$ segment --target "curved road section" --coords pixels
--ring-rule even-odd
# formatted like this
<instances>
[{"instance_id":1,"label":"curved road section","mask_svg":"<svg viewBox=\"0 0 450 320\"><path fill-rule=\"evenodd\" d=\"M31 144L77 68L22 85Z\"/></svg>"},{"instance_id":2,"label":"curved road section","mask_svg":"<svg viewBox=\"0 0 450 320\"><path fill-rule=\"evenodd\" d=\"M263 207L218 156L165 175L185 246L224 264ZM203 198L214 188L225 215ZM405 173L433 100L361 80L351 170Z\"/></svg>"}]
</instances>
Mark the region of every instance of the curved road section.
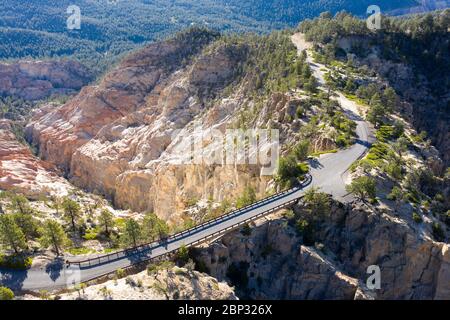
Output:
<instances>
[{"instance_id":1,"label":"curved road section","mask_svg":"<svg viewBox=\"0 0 450 320\"><path fill-rule=\"evenodd\" d=\"M170 237L163 241L145 245L134 249L97 257L87 260L67 263L62 260L58 260L44 267L34 268L24 271L16 271L0 270L0 284L19 291L66 288L81 282L85 282L113 272L121 268L126 268L141 262L157 258L177 250L182 246L194 246L200 243L214 239L249 222L260 218L297 202L309 188L316 187L332 195L337 199L345 201L347 197L344 180L351 164L363 156L367 151L370 145L369 138L371 130L368 124L359 117L356 104L339 94L338 99L347 115L357 123L357 141L352 147L333 154L326 155L311 161L311 175L296 188L288 190L257 202L252 205L230 213L224 216ZM324 86L323 75L324 66L316 64L308 57L309 62L320 84ZM294 35L292 40L300 52L304 49L308 49L301 35Z\"/></svg>"}]
</instances>

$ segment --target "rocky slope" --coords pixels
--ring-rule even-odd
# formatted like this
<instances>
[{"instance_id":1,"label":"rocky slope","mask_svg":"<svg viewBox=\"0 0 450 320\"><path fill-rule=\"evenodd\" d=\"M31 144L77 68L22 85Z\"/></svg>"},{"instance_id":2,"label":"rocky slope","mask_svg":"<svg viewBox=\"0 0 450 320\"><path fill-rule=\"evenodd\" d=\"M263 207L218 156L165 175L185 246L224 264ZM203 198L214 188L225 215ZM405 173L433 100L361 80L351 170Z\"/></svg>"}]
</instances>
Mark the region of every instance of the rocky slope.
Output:
<instances>
[{"instance_id":1,"label":"rocky slope","mask_svg":"<svg viewBox=\"0 0 450 320\"><path fill-rule=\"evenodd\" d=\"M330 214L320 221L314 238L316 246L305 246L303 236L296 231L287 219L279 219L260 224L252 229L250 236L236 231L226 236L219 242L197 252L196 257L209 270L210 274L221 281L226 280L237 286L237 296L258 299L450 299L450 252L448 244L433 241L427 228L416 225L408 218L390 212L334 203ZM369 265L379 265L381 272L381 289L373 291L367 290L366 281L369 276L366 272ZM298 215L303 209L301 205L294 208Z\"/></svg>"},{"instance_id":2,"label":"rocky slope","mask_svg":"<svg viewBox=\"0 0 450 320\"><path fill-rule=\"evenodd\" d=\"M12 131L12 123L7 120L0 120L0 189L7 190L14 190L23 193L32 198L37 198L41 195L64 195L72 188L66 181L58 175L58 171L55 166L36 157L32 154L28 146L22 144L17 140L15 135Z\"/></svg>"},{"instance_id":3,"label":"rocky slope","mask_svg":"<svg viewBox=\"0 0 450 320\"><path fill-rule=\"evenodd\" d=\"M38 146L41 157L61 167L76 185L112 198L117 206L140 211L153 211L166 220L179 220L186 203L191 199L212 198L217 201L239 195L248 184L255 184L258 194L265 194L269 178L260 177L261 166L240 165L220 167L204 163L180 166L180 161L189 160L189 147L185 142L195 137L196 129L206 132L205 140L196 155L209 155L219 148L208 135L214 129L223 132L228 128L234 128L246 99L245 90L238 89L225 97L218 98L227 86L240 78L239 70L248 49L245 44L227 45L209 44L217 35L194 29L185 39L173 39L151 45L128 57L96 86L85 87L74 99L54 110L45 107L37 113L27 127L27 136L32 143ZM267 105L255 113L260 128L265 128L286 116L294 99L287 95L274 95ZM264 148L271 147L267 143Z\"/></svg>"},{"instance_id":4,"label":"rocky slope","mask_svg":"<svg viewBox=\"0 0 450 320\"><path fill-rule=\"evenodd\" d=\"M377 77L381 83L388 83L400 94L403 99L398 111L419 131L426 131L431 139L433 144L439 149L441 158L448 164L450 161L450 120L447 112L450 101L450 96L447 91L433 92L434 84L426 78L424 74L419 72L411 65L397 61L384 58L381 54L381 48L369 45L369 42L357 37L345 37L340 39L338 43L340 48L346 52L350 52L352 47L361 46L371 53L365 58L354 57L355 62L360 66L366 66L377 73Z\"/></svg>"},{"instance_id":5,"label":"rocky slope","mask_svg":"<svg viewBox=\"0 0 450 320\"><path fill-rule=\"evenodd\" d=\"M150 274L146 271L119 279L108 281L104 283L81 288L72 292L55 295L49 298L61 300L236 300L237 298L234 293L234 289L223 282L219 282L215 279L205 274L194 271L190 271L184 268L173 267L161 270ZM27 300L37 299L35 296L27 295L19 298Z\"/></svg>"},{"instance_id":6,"label":"rocky slope","mask_svg":"<svg viewBox=\"0 0 450 320\"><path fill-rule=\"evenodd\" d=\"M337 128L316 121L319 115L327 113L303 90L297 89L269 94L262 102L253 96L250 100L248 87L257 83L250 72L242 72L249 48L248 44L220 42L216 34L194 29L193 32L151 45L128 57L97 85L84 88L76 97L60 107L49 105L37 111L27 127L27 138L39 148L40 157L61 168L76 185L111 198L117 206L138 211L153 211L166 221L177 222L184 220L183 212L193 200L204 199L219 201L241 195L246 186L253 185L260 197L270 190L272 177L262 177L260 165L219 166L207 163L180 166L192 156L211 155L221 147L211 136L215 129L223 132L227 129L243 126L280 129L283 147L292 146L299 141L300 128L312 129L311 144L316 151L336 149ZM431 224L435 220L430 212L422 224L412 221L412 207L405 212L393 210L384 205L385 196L376 207L344 206L335 202L327 216L315 221L313 246L295 228L291 217L259 225L249 232L234 232L197 254L198 265L207 268L212 276L229 281L238 288L238 296L259 299L429 299L450 297L449 245L434 241ZM139 286L129 288L121 281L115 293L115 283L93 288L88 297L99 298L129 297L152 298L156 292L143 293ZM382 273L382 289L373 293L365 287L366 271L369 265L379 265ZM197 138L197 128L209 134L192 155L187 141ZM300 204L294 208L297 216L307 215ZM186 296L206 297L186 289ZM310 128L314 116L316 128ZM334 112L340 107L332 105ZM166 297L175 298L170 292ZM75 298L78 293L66 297ZM428 158L438 158L431 154Z\"/></svg>"},{"instance_id":7,"label":"rocky slope","mask_svg":"<svg viewBox=\"0 0 450 320\"><path fill-rule=\"evenodd\" d=\"M0 63L0 95L5 95L18 97L28 100L38 100L46 98L52 95L65 95L75 93L92 80L92 76L84 66L75 61L22 61L10 64Z\"/></svg>"}]
</instances>

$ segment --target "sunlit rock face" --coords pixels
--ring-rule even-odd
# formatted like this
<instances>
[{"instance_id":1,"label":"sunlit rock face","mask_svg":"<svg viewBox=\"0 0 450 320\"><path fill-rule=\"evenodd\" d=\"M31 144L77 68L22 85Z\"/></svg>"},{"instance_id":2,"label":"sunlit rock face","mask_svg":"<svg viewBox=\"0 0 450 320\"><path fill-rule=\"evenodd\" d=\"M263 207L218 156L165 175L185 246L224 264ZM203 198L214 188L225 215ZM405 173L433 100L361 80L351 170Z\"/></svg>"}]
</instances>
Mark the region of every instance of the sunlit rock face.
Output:
<instances>
[{"instance_id":1,"label":"sunlit rock face","mask_svg":"<svg viewBox=\"0 0 450 320\"><path fill-rule=\"evenodd\" d=\"M194 30L184 41L176 38L153 44L127 57L97 85L83 88L77 96L58 108L45 107L36 112L26 129L27 139L38 147L40 156L63 170L74 184L89 191L106 195L119 207L140 211L152 211L168 221L178 222L191 199L211 199L215 202L233 199L241 195L246 187L252 186L261 198L273 187L273 170L267 174L267 166L275 168L277 161L251 163L248 159L234 163L226 161L210 161L224 146L214 137L219 133L225 136L230 129L250 129L279 130L280 145L288 146L296 143L300 126L307 124L307 119L295 119L295 112L305 96L273 92L258 103L254 97L249 97L254 80L250 74L242 71L250 50L247 44L230 44L215 41L217 35ZM334 149L333 132L324 131L312 144L315 151ZM249 154L258 153L259 161L265 152L271 155L276 143L271 134L269 139L259 139L258 150ZM201 141L193 146L185 141L197 141L198 131L203 132ZM252 113L251 120L245 120L245 112ZM245 143L246 139L236 139L236 143ZM199 158L205 161L191 161Z\"/></svg>"},{"instance_id":2,"label":"sunlit rock face","mask_svg":"<svg viewBox=\"0 0 450 320\"><path fill-rule=\"evenodd\" d=\"M75 184L91 191L102 193L113 199L116 205L141 211L150 210L167 219L174 218L184 207L184 202L191 197L199 198L213 196L219 200L230 193L237 194L246 186L251 178L257 177L256 182L261 181L260 189L264 192L266 179L259 179L258 168L247 170L238 166L223 167L220 171L216 165L197 163L190 165L183 163L174 164L174 159L180 157L180 144L200 124L205 131L214 128L223 131L231 125L240 105L241 95L211 103L212 97L225 88L237 75L236 67L242 54L242 48L218 48L199 54L216 35L210 34L200 37L194 34L191 38L205 40L187 41L174 39L151 45L129 56L97 85L83 88L79 94L67 103L57 108L45 107L36 112L26 130L28 140L38 146L41 157L63 169ZM202 150L207 150L209 142L205 142Z\"/></svg>"},{"instance_id":3,"label":"sunlit rock face","mask_svg":"<svg viewBox=\"0 0 450 320\"><path fill-rule=\"evenodd\" d=\"M0 189L18 191L32 198L37 198L42 195L57 195L61 196L66 195L72 188L64 179L59 176L56 167L52 164L41 160L33 155L28 147L20 143L12 131L12 124L7 120L0 120Z\"/></svg>"},{"instance_id":4,"label":"sunlit rock face","mask_svg":"<svg viewBox=\"0 0 450 320\"><path fill-rule=\"evenodd\" d=\"M19 97L28 100L38 100L46 98L52 95L61 95L70 94L76 92L91 81L93 77L85 67L76 61L20 61L20 62L8 64L4 63L0 63L0 94L10 96Z\"/></svg>"}]
</instances>

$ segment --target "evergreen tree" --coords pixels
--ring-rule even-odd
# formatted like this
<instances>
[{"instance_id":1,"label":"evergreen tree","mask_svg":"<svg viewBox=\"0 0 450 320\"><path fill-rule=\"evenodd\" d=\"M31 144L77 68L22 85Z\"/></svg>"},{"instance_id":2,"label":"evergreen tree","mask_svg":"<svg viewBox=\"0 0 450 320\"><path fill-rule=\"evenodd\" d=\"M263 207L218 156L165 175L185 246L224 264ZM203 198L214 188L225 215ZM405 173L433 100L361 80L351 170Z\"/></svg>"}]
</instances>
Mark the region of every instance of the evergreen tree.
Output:
<instances>
[{"instance_id":1,"label":"evergreen tree","mask_svg":"<svg viewBox=\"0 0 450 320\"><path fill-rule=\"evenodd\" d=\"M129 218L126 222L123 232L123 241L125 245L130 246L137 247L140 242L142 239L142 229L140 224L134 220Z\"/></svg>"},{"instance_id":2,"label":"evergreen tree","mask_svg":"<svg viewBox=\"0 0 450 320\"><path fill-rule=\"evenodd\" d=\"M318 84L316 78L314 76L310 76L308 80L305 85L305 89L308 91L312 93L316 93L317 92Z\"/></svg>"},{"instance_id":3,"label":"evergreen tree","mask_svg":"<svg viewBox=\"0 0 450 320\"><path fill-rule=\"evenodd\" d=\"M4 214L0 216L0 241L4 246L13 250L17 255L22 250L27 247L25 236L20 228L16 223L12 215L6 215Z\"/></svg>"},{"instance_id":4,"label":"evergreen tree","mask_svg":"<svg viewBox=\"0 0 450 320\"><path fill-rule=\"evenodd\" d=\"M99 225L103 228L106 235L109 235L111 230L114 226L114 216L109 210L105 209L104 211L103 209L98 219Z\"/></svg>"},{"instance_id":5,"label":"evergreen tree","mask_svg":"<svg viewBox=\"0 0 450 320\"><path fill-rule=\"evenodd\" d=\"M169 227L165 221L159 218L156 214L152 213L147 213L143 220L142 226L143 236L146 241L151 242L159 239L163 239L167 237L169 233Z\"/></svg>"},{"instance_id":6,"label":"evergreen tree","mask_svg":"<svg viewBox=\"0 0 450 320\"><path fill-rule=\"evenodd\" d=\"M61 225L57 222L53 220L46 220L41 231L42 237L41 235L40 241L41 245L45 247L52 246L58 257L62 250L69 242L68 238Z\"/></svg>"},{"instance_id":7,"label":"evergreen tree","mask_svg":"<svg viewBox=\"0 0 450 320\"><path fill-rule=\"evenodd\" d=\"M382 103L381 99L380 94L376 93L372 98L370 101L370 109L367 115L367 119L377 127L383 123L383 119L385 116L386 112L385 108Z\"/></svg>"},{"instance_id":8,"label":"evergreen tree","mask_svg":"<svg viewBox=\"0 0 450 320\"><path fill-rule=\"evenodd\" d=\"M383 93L383 102L386 107L388 112L392 112L396 109L398 102L398 98L396 93L394 89L390 87L389 87L385 89Z\"/></svg>"},{"instance_id":9,"label":"evergreen tree","mask_svg":"<svg viewBox=\"0 0 450 320\"><path fill-rule=\"evenodd\" d=\"M81 214L81 210L80 206L77 202L72 200L68 198L65 198L62 204L62 205L64 212L64 217L71 223L72 229L74 232L76 229L76 223L79 218L80 218Z\"/></svg>"},{"instance_id":10,"label":"evergreen tree","mask_svg":"<svg viewBox=\"0 0 450 320\"><path fill-rule=\"evenodd\" d=\"M307 140L302 140L302 141L298 143L295 147L293 151L298 161L302 162L307 160L308 159L310 144L311 143Z\"/></svg>"},{"instance_id":11,"label":"evergreen tree","mask_svg":"<svg viewBox=\"0 0 450 320\"><path fill-rule=\"evenodd\" d=\"M29 203L28 199L24 196L19 194L13 194L10 198L11 204L9 209L15 212L18 212L22 214L28 214L32 213L32 210L29 204Z\"/></svg>"},{"instance_id":12,"label":"evergreen tree","mask_svg":"<svg viewBox=\"0 0 450 320\"><path fill-rule=\"evenodd\" d=\"M25 214L15 213L17 214L13 214L14 219L16 223L22 231L26 239L26 241L31 240L38 236L38 221L30 214Z\"/></svg>"},{"instance_id":13,"label":"evergreen tree","mask_svg":"<svg viewBox=\"0 0 450 320\"><path fill-rule=\"evenodd\" d=\"M243 194L237 199L236 204L236 205L238 209L244 207L253 203L256 201L256 194L255 189L250 186L247 186L244 190Z\"/></svg>"},{"instance_id":14,"label":"evergreen tree","mask_svg":"<svg viewBox=\"0 0 450 320\"><path fill-rule=\"evenodd\" d=\"M376 196L376 182L374 178L367 176L363 176L357 178L353 180L351 184L346 187L346 190L350 193L354 194L358 199L364 202L369 198L373 200Z\"/></svg>"}]
</instances>

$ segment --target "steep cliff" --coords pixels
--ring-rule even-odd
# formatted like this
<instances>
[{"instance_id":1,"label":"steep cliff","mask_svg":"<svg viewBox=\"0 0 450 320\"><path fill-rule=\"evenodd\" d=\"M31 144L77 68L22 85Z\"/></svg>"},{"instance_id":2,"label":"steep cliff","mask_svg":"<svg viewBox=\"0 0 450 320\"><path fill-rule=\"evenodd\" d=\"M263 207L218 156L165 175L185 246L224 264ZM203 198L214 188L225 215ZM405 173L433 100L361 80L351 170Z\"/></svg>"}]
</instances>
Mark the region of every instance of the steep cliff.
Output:
<instances>
[{"instance_id":1,"label":"steep cliff","mask_svg":"<svg viewBox=\"0 0 450 320\"><path fill-rule=\"evenodd\" d=\"M268 188L269 179L261 175L262 165L241 165L219 166L214 162L186 163L196 157L207 157L222 147L211 136L217 130L224 134L226 129L239 128L279 128L282 132L281 138L283 143L294 143L299 129L317 108L309 113L305 111L305 118L293 121L298 104L303 104L301 95L294 97L288 94L274 93L265 97L258 105L254 93L249 96L256 81L254 71L243 72L256 51L268 52L274 46L288 45L295 57L296 51L288 36L275 35L266 49L258 44L259 38L252 39L252 45L245 43L245 39L213 41L217 34L195 29L165 41L151 45L128 57L96 86L86 87L74 98L64 105L55 109L46 106L36 113L26 129L29 141L38 146L41 157L59 166L76 185L110 197L117 206L140 211L153 211L166 220L180 220L180 215L191 199L212 198L216 201L236 197L249 185L253 185L259 195L264 195ZM192 147L187 141L195 140L198 131L203 132L201 146L189 153ZM259 149L271 148L270 142ZM322 143L322 148L331 145Z\"/></svg>"},{"instance_id":2,"label":"steep cliff","mask_svg":"<svg viewBox=\"0 0 450 320\"><path fill-rule=\"evenodd\" d=\"M93 78L89 71L81 64L75 61L20 61L16 63L0 63L0 95L14 96L29 100L38 100L46 98L52 95L63 95L75 93L90 82Z\"/></svg>"},{"instance_id":3,"label":"steep cliff","mask_svg":"<svg viewBox=\"0 0 450 320\"><path fill-rule=\"evenodd\" d=\"M5 120L0 120L0 189L7 190L13 190L23 193L32 198L36 198L42 195L65 195L72 188L67 181L59 176L59 172L54 165L41 160L32 154L28 146L21 144L13 133L12 122Z\"/></svg>"},{"instance_id":4,"label":"steep cliff","mask_svg":"<svg viewBox=\"0 0 450 320\"><path fill-rule=\"evenodd\" d=\"M314 226L313 247L303 234L298 232L291 220L285 218L259 222L250 235L237 231L226 236L220 241L194 253L197 258L211 275L220 280L226 280L237 286L237 296L258 299L448 299L450 292L450 252L448 244L435 242L426 228L392 212L363 208L359 206L345 206L333 202L331 212ZM381 289L372 291L366 288L367 268L372 265L379 265L381 273ZM303 215L303 204L295 208L296 214Z\"/></svg>"}]
</instances>

